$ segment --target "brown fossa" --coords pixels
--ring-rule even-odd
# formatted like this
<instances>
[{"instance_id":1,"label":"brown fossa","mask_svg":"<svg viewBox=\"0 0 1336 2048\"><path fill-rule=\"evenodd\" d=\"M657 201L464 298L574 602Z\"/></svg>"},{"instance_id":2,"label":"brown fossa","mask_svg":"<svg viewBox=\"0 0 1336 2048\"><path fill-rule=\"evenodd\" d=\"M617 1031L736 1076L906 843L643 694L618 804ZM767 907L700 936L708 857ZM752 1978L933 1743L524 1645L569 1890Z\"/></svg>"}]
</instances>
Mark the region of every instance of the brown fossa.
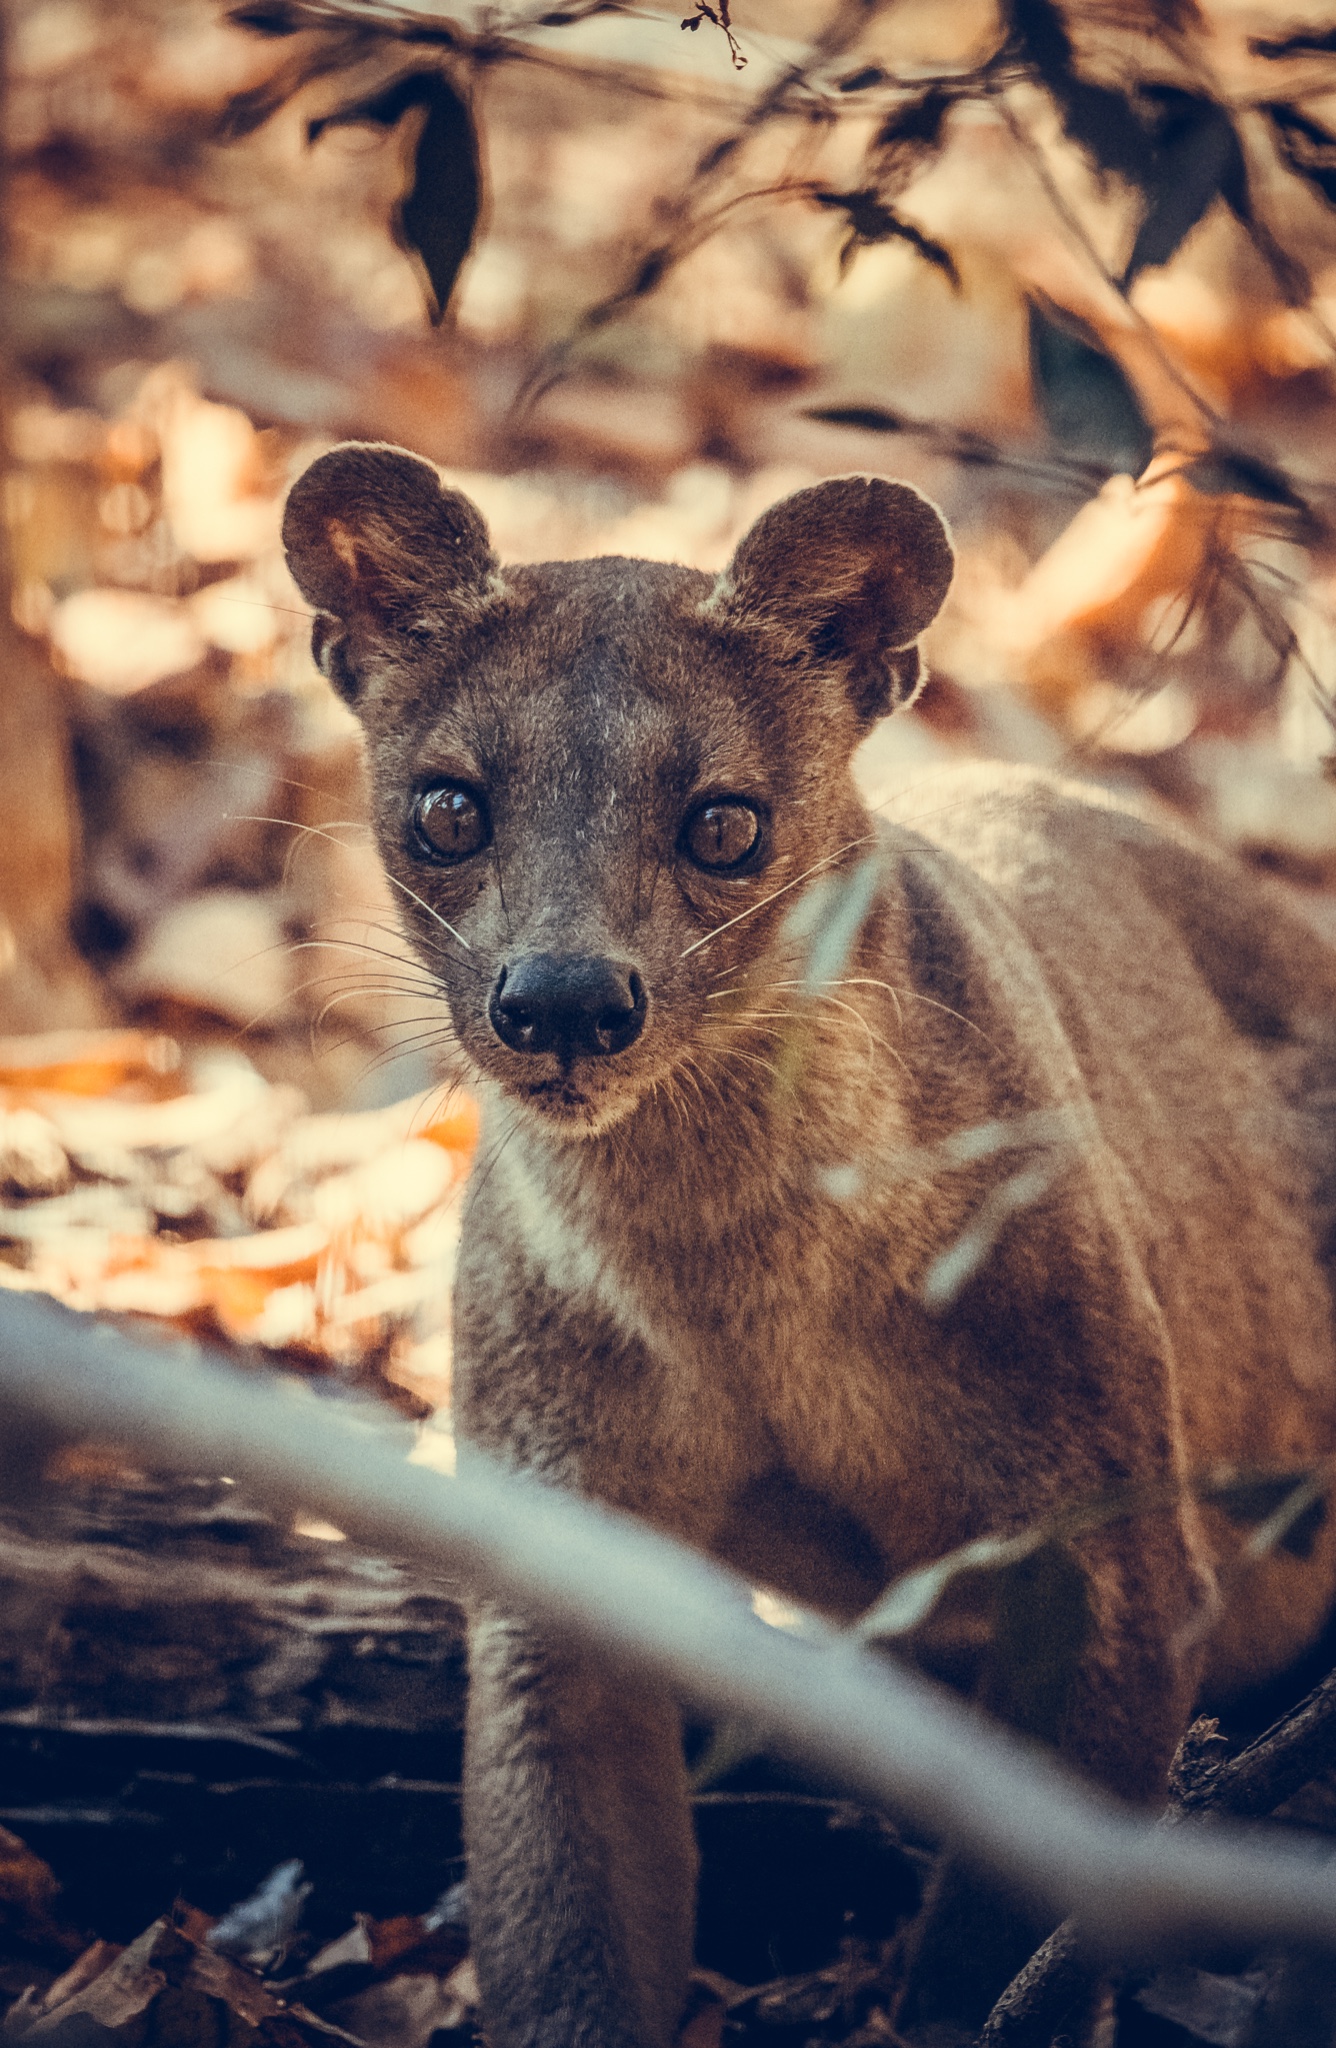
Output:
<instances>
[{"instance_id":1,"label":"brown fossa","mask_svg":"<svg viewBox=\"0 0 1336 2048\"><path fill-rule=\"evenodd\" d=\"M346 445L318 460L292 489L284 534L295 579L314 608L316 659L365 726L378 840L412 942L438 981L485 1127L457 1274L456 1426L461 1440L643 1515L792 1597L852 1617L902 1570L1122 1485L1162 1489L1162 1506L1107 1522L1079 1540L1095 1621L1053 1736L1076 1763L1125 1796L1154 1801L1202 1685L1239 1686L1281 1669L1322 1627L1336 1571L1330 1520L1303 1557L1281 1550L1219 1596L1241 1532L1175 1486L1215 1465L1290 1470L1329 1453L1336 1435L1330 1256L1336 958L1259 883L1218 855L1091 794L1012 769L968 768L915 790L900 822L873 821L850 776L857 742L919 686L918 639L945 597L953 561L941 515L908 485L855 476L800 491L761 517L722 576L625 558L501 569L477 509L422 460L388 446ZM499 1611L474 1614L465 1802L472 1936L493 2048L668 2048L690 1963L694 1855L676 1706ZM929 1627L915 1647L929 1669L985 1687L968 1612Z\"/></svg>"}]
</instances>

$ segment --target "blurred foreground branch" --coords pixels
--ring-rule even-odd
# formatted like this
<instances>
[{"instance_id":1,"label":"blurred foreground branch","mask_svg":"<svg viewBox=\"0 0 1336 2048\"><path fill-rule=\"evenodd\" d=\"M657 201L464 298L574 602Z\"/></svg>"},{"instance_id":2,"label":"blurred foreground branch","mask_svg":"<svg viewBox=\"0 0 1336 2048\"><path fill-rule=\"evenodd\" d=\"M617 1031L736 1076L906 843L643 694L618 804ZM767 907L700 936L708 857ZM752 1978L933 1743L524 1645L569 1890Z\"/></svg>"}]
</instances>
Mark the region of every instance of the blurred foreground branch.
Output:
<instances>
[{"instance_id":1,"label":"blurred foreground branch","mask_svg":"<svg viewBox=\"0 0 1336 2048\"><path fill-rule=\"evenodd\" d=\"M1310 1854L1221 1826L1200 1837L1132 1817L923 1677L817 1628L798 1638L757 1620L744 1582L628 1518L503 1471L474 1456L455 1480L407 1462L408 1438L378 1411L323 1401L308 1383L260 1378L208 1360L192 1347L148 1345L32 1293L0 1300L0 1383L11 1409L5 1440L5 1478L20 1488L40 1466L47 1442L91 1434L125 1443L175 1469L228 1473L273 1508L321 1513L364 1545L446 1570L662 1681L697 1708L750 1721L774 1751L824 1772L858 1795L894 1810L1045 1910L1078 1916L1092 1948L1110 1959L1164 1955L1206 1938L1299 1943L1336 1950L1336 1899Z\"/></svg>"}]
</instances>

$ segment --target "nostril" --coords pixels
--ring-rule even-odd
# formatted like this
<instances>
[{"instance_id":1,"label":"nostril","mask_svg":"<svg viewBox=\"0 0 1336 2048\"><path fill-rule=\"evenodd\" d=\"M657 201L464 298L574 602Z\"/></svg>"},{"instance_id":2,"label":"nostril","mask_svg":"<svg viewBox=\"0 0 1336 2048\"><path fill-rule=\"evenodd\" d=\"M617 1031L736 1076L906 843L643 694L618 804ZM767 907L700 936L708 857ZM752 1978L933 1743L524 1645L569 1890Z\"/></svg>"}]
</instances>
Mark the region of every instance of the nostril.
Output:
<instances>
[{"instance_id":1,"label":"nostril","mask_svg":"<svg viewBox=\"0 0 1336 2048\"><path fill-rule=\"evenodd\" d=\"M628 1048L642 1032L649 1002L641 975L618 962L599 957L537 954L522 958L500 973L488 1004L489 1021L500 1040L514 1052L555 1055L565 1063L578 1057L615 1054Z\"/></svg>"},{"instance_id":2,"label":"nostril","mask_svg":"<svg viewBox=\"0 0 1336 2048\"><path fill-rule=\"evenodd\" d=\"M594 1021L594 1033L598 1049L605 1053L614 1053L628 1048L642 1031L647 1004L644 984L639 974L631 970L615 1002L607 1004Z\"/></svg>"}]
</instances>

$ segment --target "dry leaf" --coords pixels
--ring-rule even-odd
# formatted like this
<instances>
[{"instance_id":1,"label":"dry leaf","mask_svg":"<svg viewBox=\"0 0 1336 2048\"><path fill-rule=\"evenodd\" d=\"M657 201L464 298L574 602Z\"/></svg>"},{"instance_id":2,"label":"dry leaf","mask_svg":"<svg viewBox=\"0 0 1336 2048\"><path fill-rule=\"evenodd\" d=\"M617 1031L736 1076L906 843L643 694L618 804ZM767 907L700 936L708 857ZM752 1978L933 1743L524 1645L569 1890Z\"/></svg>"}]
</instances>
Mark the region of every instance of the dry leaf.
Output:
<instances>
[{"instance_id":1,"label":"dry leaf","mask_svg":"<svg viewBox=\"0 0 1336 2048\"><path fill-rule=\"evenodd\" d=\"M7 1194L32 1197L56 1195L69 1185L70 1161L51 1122L32 1109L0 1109L0 1188Z\"/></svg>"},{"instance_id":2,"label":"dry leaf","mask_svg":"<svg viewBox=\"0 0 1336 2048\"><path fill-rule=\"evenodd\" d=\"M137 1030L58 1031L29 1037L0 1038L0 1089L40 1089L80 1096L103 1096L133 1081L157 1087L180 1067L180 1048L170 1037Z\"/></svg>"},{"instance_id":3,"label":"dry leaf","mask_svg":"<svg viewBox=\"0 0 1336 2048\"><path fill-rule=\"evenodd\" d=\"M72 1951L80 1946L79 1936L59 1925L53 1911L60 1887L51 1869L18 1836L0 1826L0 1923L9 1937L27 1945Z\"/></svg>"},{"instance_id":4,"label":"dry leaf","mask_svg":"<svg viewBox=\"0 0 1336 2048\"><path fill-rule=\"evenodd\" d=\"M1153 464L1141 481L1114 475L1080 510L1003 606L1013 658L1043 709L1060 714L1094 682L1122 675L1129 654L1143 646L1151 607L1190 591L1211 546L1225 546L1240 530L1243 512L1237 499L1197 492L1178 466Z\"/></svg>"}]
</instances>

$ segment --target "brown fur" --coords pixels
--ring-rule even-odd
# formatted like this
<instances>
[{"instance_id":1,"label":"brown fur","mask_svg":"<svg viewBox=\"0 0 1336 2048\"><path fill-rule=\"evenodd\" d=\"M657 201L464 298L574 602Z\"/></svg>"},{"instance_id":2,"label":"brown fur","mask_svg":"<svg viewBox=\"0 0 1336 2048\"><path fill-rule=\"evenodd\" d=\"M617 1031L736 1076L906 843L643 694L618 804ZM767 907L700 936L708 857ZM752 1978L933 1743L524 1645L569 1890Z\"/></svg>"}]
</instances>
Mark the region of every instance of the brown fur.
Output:
<instances>
[{"instance_id":1,"label":"brown fur","mask_svg":"<svg viewBox=\"0 0 1336 2048\"><path fill-rule=\"evenodd\" d=\"M1173 1483L1217 1462L1289 1468L1332 1450L1336 1423L1320 1112L1336 1010L1336 958L1224 859L1052 780L988 767L942 778L891 825L873 825L849 773L855 744L918 680L916 641L945 594L951 559L939 515L907 486L850 478L798 494L763 516L721 578L622 559L498 571L476 511L402 451L352 447L323 458L294 488L285 529L295 577L321 611L316 648L366 725L382 856L406 890L407 928L439 980L486 1119L456 1289L460 1439L640 1512L795 1597L852 1615L896 1572L1122 1482ZM669 1705L534 1637L519 1619L477 1615L466 1795L475 1950L496 2046L670 2042L689 1956L692 1854L676 1721ZM1205 1674L1235 1685L1277 1670L1315 1636L1333 1592L1331 1530L1307 1559L1274 1555L1195 1648L1238 1531L1184 1498L1082 1540L1097 1621L1060 1738L1071 1757L1125 1795L1154 1799ZM629 961L648 989L648 1025L627 1051L567 1061L510 1050L487 1020L499 970L543 952ZM870 906L830 987L800 990L806 952L789 913L827 875L850 876L878 848ZM753 872L703 874L680 850L681 819L703 794L747 795L767 818L766 855ZM412 851L410 801L439 777L486 794L493 844L457 867L433 866ZM1042 1177L956 1292L936 1305L931 1277L1004 1181L1038 1163ZM956 1133L1000 1122L1030 1141L970 1164L937 1150ZM967 1681L959 1643L928 1634L921 1656Z\"/></svg>"}]
</instances>

